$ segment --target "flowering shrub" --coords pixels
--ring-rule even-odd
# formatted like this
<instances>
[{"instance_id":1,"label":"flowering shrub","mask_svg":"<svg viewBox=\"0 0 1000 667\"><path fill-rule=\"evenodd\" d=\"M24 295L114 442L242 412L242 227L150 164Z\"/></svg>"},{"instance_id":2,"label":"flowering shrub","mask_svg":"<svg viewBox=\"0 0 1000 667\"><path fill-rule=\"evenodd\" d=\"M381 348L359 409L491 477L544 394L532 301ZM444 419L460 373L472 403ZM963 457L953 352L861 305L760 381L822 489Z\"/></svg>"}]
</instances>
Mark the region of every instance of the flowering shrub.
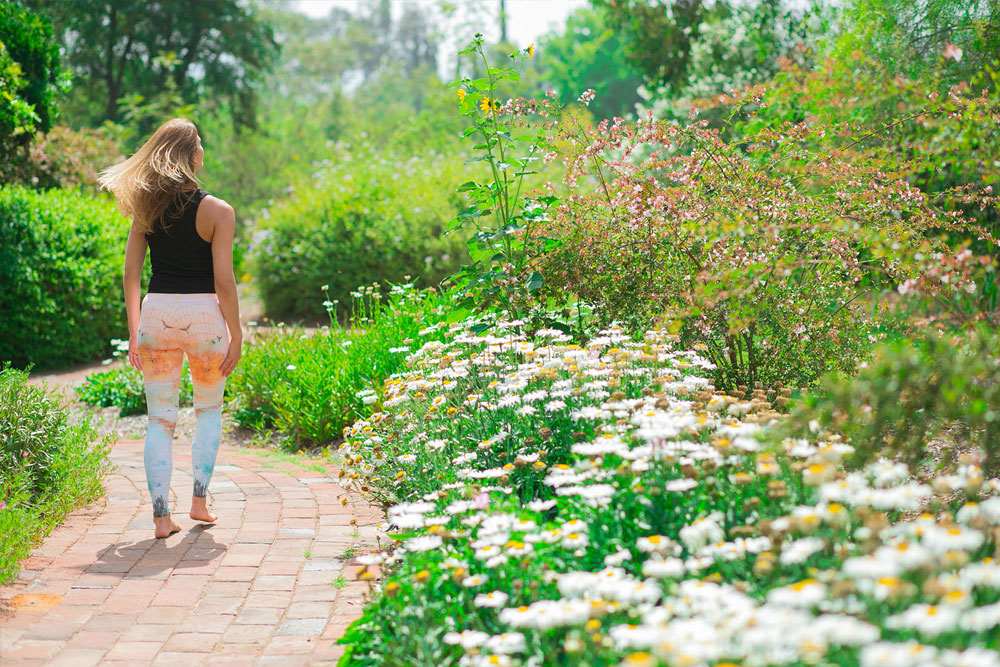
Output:
<instances>
[{"instance_id":1,"label":"flowering shrub","mask_svg":"<svg viewBox=\"0 0 1000 667\"><path fill-rule=\"evenodd\" d=\"M27 160L15 177L22 183L44 188L59 187L79 189L96 195L101 192L96 178L99 170L122 159L121 152L106 128L98 129L74 129L64 125L56 125L43 135L37 135L30 147Z\"/></svg>"},{"instance_id":2,"label":"flowering shrub","mask_svg":"<svg viewBox=\"0 0 1000 667\"><path fill-rule=\"evenodd\" d=\"M914 481L903 463L882 459L849 473L840 465L853 448L835 434L765 446L757 436L782 419L763 394L742 401L714 389L709 359L676 346L677 336L654 328L637 341L610 327L581 348L557 330L542 330L529 339L508 321L480 336L469 334L469 321L451 326L442 341L430 341L406 358L410 368L389 378L377 392L379 411L345 430L343 484L374 491L393 505L387 510L396 548L361 557L366 579L385 577L367 610L342 638L350 665L802 665L1000 665L997 627L1000 623L1000 480L986 480L972 458L927 483Z\"/></svg>"},{"instance_id":3,"label":"flowering shrub","mask_svg":"<svg viewBox=\"0 0 1000 667\"><path fill-rule=\"evenodd\" d=\"M919 292L937 301L943 311L976 290L981 260L966 248L949 246L948 235L974 233L993 246L997 241L956 212L939 209L934 200L892 172L885 171L876 151L830 152L816 149L815 138L842 128L801 123L774 129L766 127L735 142L699 121L682 128L648 119L630 123L620 119L597 126L562 125L560 147L566 159L568 195L543 233L562 243L536 258L553 294L571 290L593 304L606 322L614 319L638 328L658 316L675 324L687 342L700 344L716 368L715 377L727 386L785 383L811 383L827 370L852 371L892 321L887 318L888 294ZM976 201L984 207L993 200L984 192Z\"/></svg>"}]
</instances>

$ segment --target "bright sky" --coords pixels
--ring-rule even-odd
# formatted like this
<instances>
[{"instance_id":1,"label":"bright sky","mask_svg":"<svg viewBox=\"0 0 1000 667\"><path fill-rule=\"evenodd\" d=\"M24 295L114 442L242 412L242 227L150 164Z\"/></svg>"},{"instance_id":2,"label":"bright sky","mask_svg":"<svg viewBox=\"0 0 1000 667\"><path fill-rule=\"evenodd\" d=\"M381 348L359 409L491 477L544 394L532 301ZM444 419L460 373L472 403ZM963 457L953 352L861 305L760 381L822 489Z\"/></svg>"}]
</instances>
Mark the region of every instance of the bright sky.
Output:
<instances>
[{"instance_id":1,"label":"bright sky","mask_svg":"<svg viewBox=\"0 0 1000 667\"><path fill-rule=\"evenodd\" d=\"M588 5L587 0L506 0L508 38L515 46L524 47L537 40L538 36L550 30L562 27L567 16L576 9ZM452 0L453 5L482 13L481 25L476 20L471 21L488 39L498 39L498 25L497 16L501 0ZM355 13L365 0L292 0L293 8L309 16L318 17L326 15L332 7L339 7ZM397 11L405 4L417 4L434 10L441 4L440 0L392 0L392 4ZM462 37L463 43L472 38L471 34Z\"/></svg>"}]
</instances>

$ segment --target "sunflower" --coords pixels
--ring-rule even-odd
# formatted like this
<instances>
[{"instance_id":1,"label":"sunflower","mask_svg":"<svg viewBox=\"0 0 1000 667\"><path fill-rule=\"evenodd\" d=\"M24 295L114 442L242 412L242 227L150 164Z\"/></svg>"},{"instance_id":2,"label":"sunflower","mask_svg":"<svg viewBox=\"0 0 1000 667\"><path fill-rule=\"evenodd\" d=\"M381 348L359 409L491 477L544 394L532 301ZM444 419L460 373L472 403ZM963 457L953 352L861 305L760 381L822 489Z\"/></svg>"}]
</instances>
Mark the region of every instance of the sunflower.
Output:
<instances>
[{"instance_id":1,"label":"sunflower","mask_svg":"<svg viewBox=\"0 0 1000 667\"><path fill-rule=\"evenodd\" d=\"M484 96L479 103L479 107L482 112L487 113L495 109L495 103L490 97Z\"/></svg>"},{"instance_id":2,"label":"sunflower","mask_svg":"<svg viewBox=\"0 0 1000 667\"><path fill-rule=\"evenodd\" d=\"M535 45L536 44L532 43L527 47L526 51L529 56L529 57L533 58L534 53L535 49Z\"/></svg>"},{"instance_id":3,"label":"sunflower","mask_svg":"<svg viewBox=\"0 0 1000 667\"><path fill-rule=\"evenodd\" d=\"M456 92L460 100L460 102L464 102L465 96L466 98L467 93L464 89L458 88Z\"/></svg>"}]
</instances>

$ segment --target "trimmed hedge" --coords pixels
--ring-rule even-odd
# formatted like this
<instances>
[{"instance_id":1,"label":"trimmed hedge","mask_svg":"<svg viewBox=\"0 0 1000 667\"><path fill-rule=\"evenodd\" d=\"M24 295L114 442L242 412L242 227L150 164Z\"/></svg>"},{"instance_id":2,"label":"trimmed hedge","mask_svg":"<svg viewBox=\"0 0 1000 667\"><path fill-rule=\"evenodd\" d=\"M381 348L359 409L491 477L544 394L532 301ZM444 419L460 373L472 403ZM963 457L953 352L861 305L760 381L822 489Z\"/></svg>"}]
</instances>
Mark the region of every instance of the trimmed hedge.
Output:
<instances>
[{"instance_id":1,"label":"trimmed hedge","mask_svg":"<svg viewBox=\"0 0 1000 667\"><path fill-rule=\"evenodd\" d=\"M330 298L340 301L337 310L346 313L357 285L407 282L405 276L410 275L418 287L435 285L468 261L465 233L445 234L448 224L463 204L462 196L454 190L468 171L461 158L433 152L407 159L339 146L331 159L315 173L312 180L270 209L263 211L254 235L253 270L267 314L276 319L322 320L327 315L319 297L321 285L328 285Z\"/></svg>"},{"instance_id":2,"label":"trimmed hedge","mask_svg":"<svg viewBox=\"0 0 1000 667\"><path fill-rule=\"evenodd\" d=\"M49 369L95 359L108 353L110 339L123 336L127 328L122 293L122 269L129 222L117 212L110 198L94 198L68 190L55 189L39 193L16 185L0 188L0 311L0 359L20 368L33 364L36 369Z\"/></svg>"}]
</instances>

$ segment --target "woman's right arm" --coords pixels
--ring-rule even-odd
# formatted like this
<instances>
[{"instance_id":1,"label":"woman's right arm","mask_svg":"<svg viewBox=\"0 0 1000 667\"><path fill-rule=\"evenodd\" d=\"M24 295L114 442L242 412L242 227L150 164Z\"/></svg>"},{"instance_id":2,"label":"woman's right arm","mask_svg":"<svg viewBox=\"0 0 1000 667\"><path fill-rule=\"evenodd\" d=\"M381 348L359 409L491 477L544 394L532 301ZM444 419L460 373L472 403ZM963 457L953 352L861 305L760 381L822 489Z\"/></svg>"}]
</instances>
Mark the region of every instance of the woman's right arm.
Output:
<instances>
[{"instance_id":1,"label":"woman's right arm","mask_svg":"<svg viewBox=\"0 0 1000 667\"><path fill-rule=\"evenodd\" d=\"M212 245L213 267L216 293L230 333L230 342L228 351L221 365L222 375L229 376L241 357L242 335L240 320L237 289L233 266L233 241L235 233L235 211L225 202L213 197L206 197L207 209L213 224Z\"/></svg>"},{"instance_id":2,"label":"woman's right arm","mask_svg":"<svg viewBox=\"0 0 1000 667\"><path fill-rule=\"evenodd\" d=\"M147 251L147 242L144 234L138 231L134 222L130 228L126 248L124 265L123 286L129 333L129 347L128 358L131 365L137 369L141 370L141 360L137 350L137 337L140 317L141 295L141 277Z\"/></svg>"}]
</instances>

